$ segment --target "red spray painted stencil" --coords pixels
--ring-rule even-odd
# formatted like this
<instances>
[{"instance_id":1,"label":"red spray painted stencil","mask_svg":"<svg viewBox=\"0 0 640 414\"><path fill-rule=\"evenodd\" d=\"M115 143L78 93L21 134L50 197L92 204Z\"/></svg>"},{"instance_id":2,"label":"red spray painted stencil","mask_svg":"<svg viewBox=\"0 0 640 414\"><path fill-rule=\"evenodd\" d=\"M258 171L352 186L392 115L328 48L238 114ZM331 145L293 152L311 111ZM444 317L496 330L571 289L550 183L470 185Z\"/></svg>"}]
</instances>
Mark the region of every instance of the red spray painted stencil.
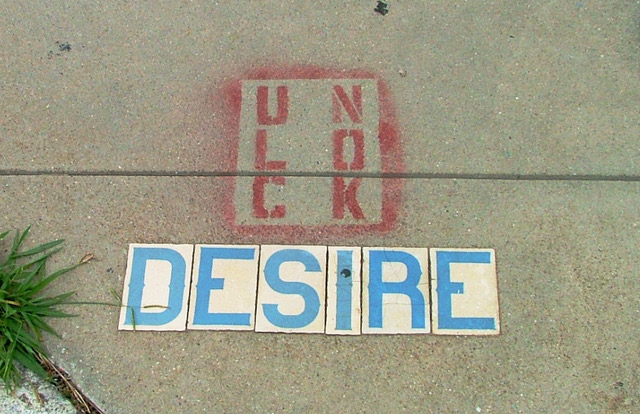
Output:
<instances>
[{"instance_id":1,"label":"red spray painted stencil","mask_svg":"<svg viewBox=\"0 0 640 414\"><path fill-rule=\"evenodd\" d=\"M231 147L229 169L240 173L230 188L225 214L233 229L244 234L281 234L293 236L327 234L350 236L371 231L390 231L397 220L403 180L390 178L371 178L381 173L403 173L404 167L395 113L387 86L379 77L365 70L340 70L306 66L278 68L260 68L232 81L224 89L225 105L227 109Z\"/></svg>"}]
</instances>

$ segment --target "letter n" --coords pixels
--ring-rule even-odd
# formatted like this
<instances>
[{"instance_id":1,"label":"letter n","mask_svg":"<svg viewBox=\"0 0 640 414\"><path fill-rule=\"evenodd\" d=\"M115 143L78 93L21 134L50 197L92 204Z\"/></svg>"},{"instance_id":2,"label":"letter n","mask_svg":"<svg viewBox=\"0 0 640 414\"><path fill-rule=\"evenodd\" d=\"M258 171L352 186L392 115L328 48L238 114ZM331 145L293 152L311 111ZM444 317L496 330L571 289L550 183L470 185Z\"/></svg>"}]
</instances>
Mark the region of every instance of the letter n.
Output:
<instances>
[{"instance_id":1,"label":"letter n","mask_svg":"<svg viewBox=\"0 0 640 414\"><path fill-rule=\"evenodd\" d=\"M362 89L361 85L352 85L352 98L349 97L341 85L335 85L333 93L333 123L343 123L343 118L342 107L345 110L353 123L362 123Z\"/></svg>"}]
</instances>

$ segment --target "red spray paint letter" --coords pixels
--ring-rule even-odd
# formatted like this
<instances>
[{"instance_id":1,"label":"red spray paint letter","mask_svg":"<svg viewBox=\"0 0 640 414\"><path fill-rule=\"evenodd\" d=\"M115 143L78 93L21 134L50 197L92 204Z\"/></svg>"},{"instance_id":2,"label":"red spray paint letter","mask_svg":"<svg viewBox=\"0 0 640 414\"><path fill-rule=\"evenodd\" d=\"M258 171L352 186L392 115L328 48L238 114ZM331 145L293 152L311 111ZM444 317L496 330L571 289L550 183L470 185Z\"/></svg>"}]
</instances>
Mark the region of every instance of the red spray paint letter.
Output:
<instances>
[{"instance_id":1,"label":"red spray paint letter","mask_svg":"<svg viewBox=\"0 0 640 414\"><path fill-rule=\"evenodd\" d=\"M334 85L333 104L333 123L343 123L343 114L341 109L341 105L347 113L353 123L362 123L362 89L361 85L356 85L352 86L352 98L351 100L341 85Z\"/></svg>"},{"instance_id":2,"label":"red spray paint letter","mask_svg":"<svg viewBox=\"0 0 640 414\"><path fill-rule=\"evenodd\" d=\"M361 178L355 178L350 181L345 190L345 183L343 177L334 177L333 182L333 218L341 219L344 218L344 208L346 204L353 217L356 219L364 219L364 215L357 200L357 193L361 182Z\"/></svg>"},{"instance_id":3,"label":"red spray paint letter","mask_svg":"<svg viewBox=\"0 0 640 414\"><path fill-rule=\"evenodd\" d=\"M340 129L333 132L333 165L336 170L362 170L364 167L364 135L361 129L352 130ZM354 154L352 162L348 165L344 158L344 141L347 136L349 136L353 139L354 145Z\"/></svg>"},{"instance_id":4,"label":"red spray paint letter","mask_svg":"<svg viewBox=\"0 0 640 414\"><path fill-rule=\"evenodd\" d=\"M265 206L265 200L264 193L266 184L270 181L276 185L285 186L285 178L281 176L266 177L264 176L259 176L254 178L253 189L253 212L255 217L260 218L281 218L285 217L286 209L284 205L276 205L270 212Z\"/></svg>"},{"instance_id":5,"label":"red spray paint letter","mask_svg":"<svg viewBox=\"0 0 640 414\"><path fill-rule=\"evenodd\" d=\"M256 170L286 170L286 161L267 161L267 131L263 129L259 129L256 134L255 149L255 157L254 166Z\"/></svg>"},{"instance_id":6,"label":"red spray paint letter","mask_svg":"<svg viewBox=\"0 0 640 414\"><path fill-rule=\"evenodd\" d=\"M269 86L259 86L257 89L257 120L260 125L277 125L286 123L289 112L289 105L288 86L277 86L277 115L273 118L269 113L268 107L269 99Z\"/></svg>"}]
</instances>

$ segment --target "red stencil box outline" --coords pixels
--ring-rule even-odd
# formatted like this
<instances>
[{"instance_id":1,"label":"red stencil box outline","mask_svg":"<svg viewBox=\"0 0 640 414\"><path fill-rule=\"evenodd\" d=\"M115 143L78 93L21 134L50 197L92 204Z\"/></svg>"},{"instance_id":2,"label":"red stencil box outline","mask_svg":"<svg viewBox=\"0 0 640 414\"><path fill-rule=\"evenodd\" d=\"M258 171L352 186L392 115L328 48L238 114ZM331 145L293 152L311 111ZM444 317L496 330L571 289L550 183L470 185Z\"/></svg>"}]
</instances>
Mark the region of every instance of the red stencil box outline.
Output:
<instances>
[{"instance_id":1,"label":"red stencil box outline","mask_svg":"<svg viewBox=\"0 0 640 414\"><path fill-rule=\"evenodd\" d=\"M283 67L264 67L248 71L241 76L228 81L222 89L221 99L225 112L225 137L229 146L228 171L237 172L240 122L242 99L242 80L330 79L371 79L377 81L379 102L379 145L381 157L382 174L404 174L403 155L395 110L388 87L380 77L369 71L358 69L347 70L314 66L287 66ZM284 236L286 240L294 241L304 237L311 237L321 235L352 237L370 232L387 232L393 229L397 221L404 180L397 178L379 178L382 182L381 221L374 223L353 224L323 223L316 225L275 224L249 225L236 223L235 188L235 177L228 177L228 193L224 203L224 214L233 231L245 235Z\"/></svg>"}]
</instances>

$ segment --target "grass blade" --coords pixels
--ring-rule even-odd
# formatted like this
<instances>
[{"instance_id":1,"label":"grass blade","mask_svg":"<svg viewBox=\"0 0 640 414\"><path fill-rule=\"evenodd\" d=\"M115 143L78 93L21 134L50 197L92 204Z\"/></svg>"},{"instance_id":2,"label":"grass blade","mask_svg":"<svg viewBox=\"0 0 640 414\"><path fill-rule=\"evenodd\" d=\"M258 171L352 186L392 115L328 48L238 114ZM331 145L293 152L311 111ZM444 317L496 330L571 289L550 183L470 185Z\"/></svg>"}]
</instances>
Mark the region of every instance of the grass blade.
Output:
<instances>
[{"instance_id":1,"label":"grass blade","mask_svg":"<svg viewBox=\"0 0 640 414\"><path fill-rule=\"evenodd\" d=\"M75 265L61 269L44 278L38 283L32 286L29 290L29 295L34 295L38 293L48 286L52 282L60 276L74 269L80 265L77 264Z\"/></svg>"},{"instance_id":2,"label":"grass blade","mask_svg":"<svg viewBox=\"0 0 640 414\"><path fill-rule=\"evenodd\" d=\"M62 275L89 261L88 259L72 266L60 269L47 275L46 267L47 259L60 250L63 240L56 240L25 250L20 250L30 231L30 226L23 231L15 233L8 255L4 259L0 259L0 377L5 384L8 391L19 384L21 378L16 363L20 364L38 374L45 376L47 371L42 367L41 361L48 358L41 341L44 332L59 336L52 326L44 319L52 317L60 318L74 316L57 309L61 305L71 304L69 299L75 292L68 292L53 296L42 295L43 291ZM0 232L0 241L6 238L9 232Z\"/></svg>"},{"instance_id":3,"label":"grass blade","mask_svg":"<svg viewBox=\"0 0 640 414\"><path fill-rule=\"evenodd\" d=\"M23 252L16 252L13 257L16 258L32 256L43 252L57 246L61 244L64 240L61 239L42 244L31 249Z\"/></svg>"}]
</instances>

